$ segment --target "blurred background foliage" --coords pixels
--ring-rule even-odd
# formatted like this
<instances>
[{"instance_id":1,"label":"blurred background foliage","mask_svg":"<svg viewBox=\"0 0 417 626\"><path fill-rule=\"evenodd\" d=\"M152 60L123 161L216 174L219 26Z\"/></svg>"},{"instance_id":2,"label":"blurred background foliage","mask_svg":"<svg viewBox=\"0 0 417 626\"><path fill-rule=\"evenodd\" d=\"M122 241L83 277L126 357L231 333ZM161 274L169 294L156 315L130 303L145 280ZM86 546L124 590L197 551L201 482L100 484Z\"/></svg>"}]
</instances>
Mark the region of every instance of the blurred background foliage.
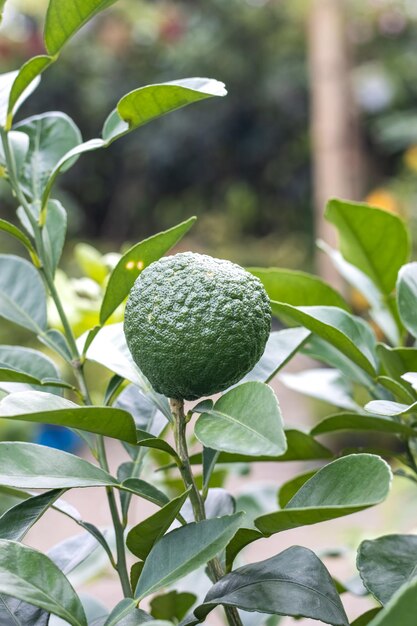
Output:
<instances>
[{"instance_id":1,"label":"blurred background foliage","mask_svg":"<svg viewBox=\"0 0 417 626\"><path fill-rule=\"evenodd\" d=\"M310 268L314 246L312 199L307 29L312 3L308 0L192 0L121 0L110 10L97 18L72 41L60 61L44 75L42 85L22 112L25 116L47 110L63 110L75 119L86 139L96 136L103 121L120 96L139 85L194 75L210 75L226 82L230 95L222 101L204 103L167 117L114 144L110 150L85 155L63 180L59 194L70 213L71 238L93 241L102 252L118 250L124 241L136 241L195 213L200 219L192 236L194 249L252 264ZM353 45L353 82L361 116L361 130L367 170L364 195L369 194L373 202L411 217L417 186L417 114L414 109L417 92L417 4L412 0L348 0L348 35ZM14 69L30 56L42 52L41 30L46 4L45 0L9 0L0 40L0 72ZM8 203L2 187L3 203Z\"/></svg>"}]
</instances>

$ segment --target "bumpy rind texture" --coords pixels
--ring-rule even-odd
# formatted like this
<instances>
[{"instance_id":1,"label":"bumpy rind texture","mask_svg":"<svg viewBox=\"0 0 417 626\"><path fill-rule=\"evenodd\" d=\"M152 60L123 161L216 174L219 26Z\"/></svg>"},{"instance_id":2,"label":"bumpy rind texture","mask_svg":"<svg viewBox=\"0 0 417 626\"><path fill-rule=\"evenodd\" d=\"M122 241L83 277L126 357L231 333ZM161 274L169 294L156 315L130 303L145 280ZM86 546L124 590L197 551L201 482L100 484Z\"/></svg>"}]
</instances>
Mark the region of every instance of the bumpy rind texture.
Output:
<instances>
[{"instance_id":1,"label":"bumpy rind texture","mask_svg":"<svg viewBox=\"0 0 417 626\"><path fill-rule=\"evenodd\" d=\"M131 291L126 307L124 329L128 345L134 360L156 391L170 398L192 400L222 391L236 383L253 368L263 353L270 332L271 322L271 310L268 296L260 280L239 266L228 261L193 253L181 253L155 261L140 274Z\"/></svg>"}]
</instances>

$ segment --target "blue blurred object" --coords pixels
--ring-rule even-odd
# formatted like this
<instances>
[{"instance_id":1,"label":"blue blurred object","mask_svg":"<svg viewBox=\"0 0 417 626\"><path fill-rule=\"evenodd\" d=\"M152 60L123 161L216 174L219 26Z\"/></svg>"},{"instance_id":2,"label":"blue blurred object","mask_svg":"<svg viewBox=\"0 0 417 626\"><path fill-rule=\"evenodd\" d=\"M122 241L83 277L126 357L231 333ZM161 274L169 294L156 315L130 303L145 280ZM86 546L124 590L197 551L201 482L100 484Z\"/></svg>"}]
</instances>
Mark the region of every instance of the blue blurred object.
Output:
<instances>
[{"instance_id":1,"label":"blue blurred object","mask_svg":"<svg viewBox=\"0 0 417 626\"><path fill-rule=\"evenodd\" d=\"M64 427L51 425L41 425L35 437L35 443L36 443L68 452L75 452L80 448L81 442L80 437L70 430Z\"/></svg>"}]
</instances>

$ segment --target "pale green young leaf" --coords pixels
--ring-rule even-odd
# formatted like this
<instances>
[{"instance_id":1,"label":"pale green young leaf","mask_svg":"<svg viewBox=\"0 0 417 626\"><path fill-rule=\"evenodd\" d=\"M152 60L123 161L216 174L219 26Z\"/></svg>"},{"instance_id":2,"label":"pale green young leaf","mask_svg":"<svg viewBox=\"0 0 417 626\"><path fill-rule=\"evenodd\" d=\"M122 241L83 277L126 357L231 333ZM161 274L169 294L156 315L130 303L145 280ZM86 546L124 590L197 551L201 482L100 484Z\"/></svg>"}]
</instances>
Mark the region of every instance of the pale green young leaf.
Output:
<instances>
[{"instance_id":1,"label":"pale green young leaf","mask_svg":"<svg viewBox=\"0 0 417 626\"><path fill-rule=\"evenodd\" d=\"M49 0L49 4L45 23L44 38L47 51L51 55L57 55L68 40L88 21L96 14L114 4L117 0Z\"/></svg>"},{"instance_id":2,"label":"pale green young leaf","mask_svg":"<svg viewBox=\"0 0 417 626\"><path fill-rule=\"evenodd\" d=\"M110 276L101 308L100 315L100 323L104 324L117 307L123 302L142 270L153 262L158 260L182 239L196 221L196 217L192 217L187 220L167 230L150 237L140 242L131 248L123 255Z\"/></svg>"},{"instance_id":3,"label":"pale green young leaf","mask_svg":"<svg viewBox=\"0 0 417 626\"><path fill-rule=\"evenodd\" d=\"M103 139L108 144L125 134L161 116L198 101L217 96L223 96L227 94L224 84L214 79L193 77L165 83L144 86L133 91L124 96L119 102L116 109L110 114L103 127Z\"/></svg>"},{"instance_id":4,"label":"pale green young leaf","mask_svg":"<svg viewBox=\"0 0 417 626\"><path fill-rule=\"evenodd\" d=\"M31 88L33 81L38 80L41 73L47 69L54 61L54 59L46 55L39 55L28 60L19 70L11 88L9 97L7 114L10 122L13 116L13 113L20 98L24 95L26 90Z\"/></svg>"},{"instance_id":5,"label":"pale green young leaf","mask_svg":"<svg viewBox=\"0 0 417 626\"><path fill-rule=\"evenodd\" d=\"M19 74L19 70L0 75L0 125L4 127L10 127L10 119L8 115L10 93L11 93L14 84ZM38 85L40 80L38 77L29 84L29 85L20 96L17 102L15 103L13 113L17 111L21 104L31 95Z\"/></svg>"},{"instance_id":6,"label":"pale green young leaf","mask_svg":"<svg viewBox=\"0 0 417 626\"><path fill-rule=\"evenodd\" d=\"M416 311L417 293L417 263L413 262L406 265L401 268L398 275L397 288L397 301L399 313L401 320L408 331L417 339L417 315Z\"/></svg>"},{"instance_id":7,"label":"pale green young leaf","mask_svg":"<svg viewBox=\"0 0 417 626\"><path fill-rule=\"evenodd\" d=\"M399 269L408 260L410 253L410 244L409 233L404 223L398 216L383 210L365 204L333 199L328 202L325 215L326 219L335 225L338 230L340 239L340 248L344 258L357 267L369 277L382 293L387 295L391 293L395 286Z\"/></svg>"}]
</instances>

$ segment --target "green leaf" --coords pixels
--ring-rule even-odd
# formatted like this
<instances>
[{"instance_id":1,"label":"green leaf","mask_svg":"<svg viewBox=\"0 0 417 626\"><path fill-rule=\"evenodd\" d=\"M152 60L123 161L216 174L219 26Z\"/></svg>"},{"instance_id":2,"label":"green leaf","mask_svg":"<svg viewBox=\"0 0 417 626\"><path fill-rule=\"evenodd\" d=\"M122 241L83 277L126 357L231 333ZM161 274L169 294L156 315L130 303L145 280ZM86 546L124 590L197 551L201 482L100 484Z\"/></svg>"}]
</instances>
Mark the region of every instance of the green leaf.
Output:
<instances>
[{"instance_id":1,"label":"green leaf","mask_svg":"<svg viewBox=\"0 0 417 626\"><path fill-rule=\"evenodd\" d=\"M45 423L69 427L118 439L136 445L136 430L134 422L130 414L120 409L109 407L85 406L79 406L68 400L52 394L31 390L8 394L0 403L0 416L9 419L39 423Z\"/></svg>"},{"instance_id":2,"label":"green leaf","mask_svg":"<svg viewBox=\"0 0 417 626\"><path fill-rule=\"evenodd\" d=\"M22 243L26 248L29 252L33 258L37 258L36 252L29 239L21 230L11 223L6 221L7 220L0 219L0 230L9 234Z\"/></svg>"},{"instance_id":3,"label":"green leaf","mask_svg":"<svg viewBox=\"0 0 417 626\"><path fill-rule=\"evenodd\" d=\"M204 446L217 450L233 453L241 453L253 456L261 455L272 456L277 456L284 453L287 448L282 419L278 401L273 391L268 385L258 382L246 382L232 389L223 395L214 405L213 409L203 413L198 419L195 426L195 434Z\"/></svg>"},{"instance_id":4,"label":"green leaf","mask_svg":"<svg viewBox=\"0 0 417 626\"><path fill-rule=\"evenodd\" d=\"M155 406L162 412L169 421L172 419L170 408L167 399L154 391L150 384L134 362L127 346L122 323L106 325L99 332L91 343L87 351L87 359L97 362L127 380L138 386L141 392L152 401ZM77 343L82 352L87 335L82 335Z\"/></svg>"},{"instance_id":5,"label":"green leaf","mask_svg":"<svg viewBox=\"0 0 417 626\"><path fill-rule=\"evenodd\" d=\"M67 214L64 208L60 202L56 200L50 200L47 205L47 212L46 221L42 233L42 237L48 266L53 276L59 264L65 241L67 226Z\"/></svg>"},{"instance_id":6,"label":"green leaf","mask_svg":"<svg viewBox=\"0 0 417 626\"><path fill-rule=\"evenodd\" d=\"M279 317L291 320L307 328L339 350L371 376L375 376L377 365L375 355L376 340L371 328L360 318L352 315L339 308L327 306L318 306L296 307L280 302L273 302L273 313Z\"/></svg>"},{"instance_id":7,"label":"green leaf","mask_svg":"<svg viewBox=\"0 0 417 626\"><path fill-rule=\"evenodd\" d=\"M408 331L417 339L417 316L415 304L417 297L417 263L413 262L406 265L401 268L398 275L397 290L397 300L398 308L401 320Z\"/></svg>"},{"instance_id":8,"label":"green leaf","mask_svg":"<svg viewBox=\"0 0 417 626\"><path fill-rule=\"evenodd\" d=\"M123 490L131 492L161 507L169 502L168 496L163 492L153 485L139 478L129 478L124 480L121 486Z\"/></svg>"},{"instance_id":9,"label":"green leaf","mask_svg":"<svg viewBox=\"0 0 417 626\"><path fill-rule=\"evenodd\" d=\"M224 84L214 79L202 78L188 78L185 79L141 87L125 95L119 102L116 109L108 117L103 128L103 139L108 144L116 139L133 130L159 117L195 102L216 96L223 96L227 94Z\"/></svg>"},{"instance_id":10,"label":"green leaf","mask_svg":"<svg viewBox=\"0 0 417 626\"><path fill-rule=\"evenodd\" d=\"M152 617L142 609L136 608L136 602L130 598L125 598L117 604L105 622L101 622L98 626L137 626L152 621L154 626L171 626L162 621L162 623L152 620ZM90 626L96 626L95 623Z\"/></svg>"},{"instance_id":11,"label":"green leaf","mask_svg":"<svg viewBox=\"0 0 417 626\"><path fill-rule=\"evenodd\" d=\"M389 340L395 345L400 342L400 331L398 323L397 314L392 302L379 290L369 277L354 265L346 261L340 253L329 246L323 241L319 241L318 245L329 257L335 267L342 277L352 286L364 296L370 306L369 315L381 329Z\"/></svg>"},{"instance_id":12,"label":"green leaf","mask_svg":"<svg viewBox=\"0 0 417 626\"><path fill-rule=\"evenodd\" d=\"M380 603L385 605L400 588L417 577L417 535L387 535L371 541L362 542L358 551L357 566L363 582L368 591L373 594Z\"/></svg>"},{"instance_id":13,"label":"green leaf","mask_svg":"<svg viewBox=\"0 0 417 626\"><path fill-rule=\"evenodd\" d=\"M371 622L374 617L381 611L381 607L376 607L378 608L371 609L365 613L360 616L351 623L351 626L368 626Z\"/></svg>"},{"instance_id":14,"label":"green leaf","mask_svg":"<svg viewBox=\"0 0 417 626\"><path fill-rule=\"evenodd\" d=\"M409 413L415 411L417 406L417 402L410 405L408 405L392 401L383 400L377 401L370 401L365 407L365 411L386 417L393 417L398 416Z\"/></svg>"},{"instance_id":15,"label":"green leaf","mask_svg":"<svg viewBox=\"0 0 417 626\"><path fill-rule=\"evenodd\" d=\"M408 260L410 253L410 245L409 236L406 226L400 218L386 211L363 204L333 199L328 203L325 215L326 219L335 225L338 230L340 239L340 248L344 258L365 273L383 293L387 295L391 293L395 286L399 269Z\"/></svg>"},{"instance_id":16,"label":"green leaf","mask_svg":"<svg viewBox=\"0 0 417 626\"><path fill-rule=\"evenodd\" d=\"M72 148L61 157L52 170L48 180L43 191L41 203L44 207L47 203L53 187L60 173L65 171L71 167L81 155L105 147L105 142L101 139L93 139L82 143Z\"/></svg>"},{"instance_id":17,"label":"green leaf","mask_svg":"<svg viewBox=\"0 0 417 626\"><path fill-rule=\"evenodd\" d=\"M316 474L317 470L313 470L297 476L283 484L280 488L278 494L278 501L280 508L284 508L292 498L299 490L310 478Z\"/></svg>"},{"instance_id":18,"label":"green leaf","mask_svg":"<svg viewBox=\"0 0 417 626\"><path fill-rule=\"evenodd\" d=\"M272 457L262 455L255 457L245 454L234 454L222 452L219 456L217 463L267 462L283 462L301 460L319 460L332 458L333 455L331 451L318 442L310 435L301 431L293 429L290 429L285 431L288 446L287 450L282 456ZM202 464L201 454L195 454L190 457L191 464Z\"/></svg>"},{"instance_id":19,"label":"green leaf","mask_svg":"<svg viewBox=\"0 0 417 626\"><path fill-rule=\"evenodd\" d=\"M415 626L416 605L417 585L417 580L413 580L412 582L404 586L396 593L383 610L381 610L373 620L369 622L369 626Z\"/></svg>"},{"instance_id":20,"label":"green leaf","mask_svg":"<svg viewBox=\"0 0 417 626\"><path fill-rule=\"evenodd\" d=\"M15 108L19 101L19 100L28 88L30 89L32 84L40 75L44 71L54 62L54 59L46 55L39 55L28 60L20 69L14 81L10 92L8 104L8 118L11 122Z\"/></svg>"},{"instance_id":21,"label":"green leaf","mask_svg":"<svg viewBox=\"0 0 417 626\"><path fill-rule=\"evenodd\" d=\"M30 382L39 384L45 379L59 379L59 373L54 362L41 352L28 348L17 346L0 345L0 370L3 372L0 375L0 380L5 381L5 372L14 373L22 376L20 382ZM26 380L23 379L26 375Z\"/></svg>"},{"instance_id":22,"label":"green leaf","mask_svg":"<svg viewBox=\"0 0 417 626\"><path fill-rule=\"evenodd\" d=\"M50 614L45 611L34 606L10 597L11 596L0 595L0 623L4 626L48 626L50 619Z\"/></svg>"},{"instance_id":23,"label":"green leaf","mask_svg":"<svg viewBox=\"0 0 417 626\"><path fill-rule=\"evenodd\" d=\"M324 401L337 407L349 410L360 410L359 406L353 399L353 391L352 387L343 375L336 370L327 368L315 368L310 370L304 370L300 372L292 374L281 374L280 379L286 387L311 397Z\"/></svg>"},{"instance_id":24,"label":"green leaf","mask_svg":"<svg viewBox=\"0 0 417 626\"><path fill-rule=\"evenodd\" d=\"M260 279L272 301L283 302L296 306L334 306L349 311L349 307L341 295L325 282L316 276L306 273L298 271L278 268L248 268L249 271Z\"/></svg>"},{"instance_id":25,"label":"green leaf","mask_svg":"<svg viewBox=\"0 0 417 626\"><path fill-rule=\"evenodd\" d=\"M46 292L43 284L36 270L28 261L12 255L0 255L0 316L21 326L37 334L41 334L47 327Z\"/></svg>"},{"instance_id":26,"label":"green leaf","mask_svg":"<svg viewBox=\"0 0 417 626\"><path fill-rule=\"evenodd\" d=\"M302 353L313 359L324 363L340 371L346 379L353 382L361 385L367 388L374 388L374 382L370 376L332 345L326 341L315 335L312 334L306 345L302 347Z\"/></svg>"},{"instance_id":27,"label":"green leaf","mask_svg":"<svg viewBox=\"0 0 417 626\"><path fill-rule=\"evenodd\" d=\"M68 40L88 21L96 14L114 4L116 0L50 0L46 17L44 37L46 48L50 55L57 55Z\"/></svg>"},{"instance_id":28,"label":"green leaf","mask_svg":"<svg viewBox=\"0 0 417 626\"><path fill-rule=\"evenodd\" d=\"M294 546L281 553L266 560L241 567L225 576L211 587L202 605L196 608L194 612L201 622L216 605L231 606L250 611L298 617L309 617L334 626L348 626L348 620L331 576L323 564L313 552L306 548L298 546Z\"/></svg>"},{"instance_id":29,"label":"green leaf","mask_svg":"<svg viewBox=\"0 0 417 626\"><path fill-rule=\"evenodd\" d=\"M0 518L0 538L8 540L21 541L30 529L48 509L62 494L63 490L54 490L31 497L7 510Z\"/></svg>"},{"instance_id":30,"label":"green leaf","mask_svg":"<svg viewBox=\"0 0 417 626\"><path fill-rule=\"evenodd\" d=\"M29 149L23 168L19 177L20 184L27 195L35 201L40 201L50 176L59 160L71 149L81 143L82 139L80 131L74 123L66 114L58 112L50 112L31 117L17 124L15 129L27 134L30 140ZM67 162L65 169L69 168L72 162Z\"/></svg>"},{"instance_id":31,"label":"green leaf","mask_svg":"<svg viewBox=\"0 0 417 626\"><path fill-rule=\"evenodd\" d=\"M389 491L392 475L389 466L379 457L368 454L354 454L336 460L319 470L313 477L308 480L287 504L283 510L261 516L255 520L256 527L266 536L304 525L309 525L351 514L380 503L385 499Z\"/></svg>"},{"instance_id":32,"label":"green leaf","mask_svg":"<svg viewBox=\"0 0 417 626\"><path fill-rule=\"evenodd\" d=\"M68 453L35 444L19 442L0 442L0 484L7 486L25 489L29 488L40 489L60 489L78 487L105 486L118 486L117 481L105 471L82 459Z\"/></svg>"},{"instance_id":33,"label":"green leaf","mask_svg":"<svg viewBox=\"0 0 417 626\"><path fill-rule=\"evenodd\" d=\"M150 604L152 616L156 619L161 620L171 620L174 618L179 621L183 619L196 600L196 596L194 594L185 592L179 592L175 590L170 591L170 592L154 597Z\"/></svg>"},{"instance_id":34,"label":"green leaf","mask_svg":"<svg viewBox=\"0 0 417 626\"><path fill-rule=\"evenodd\" d=\"M73 626L88 626L81 602L67 579L53 562L46 556L24 545L10 541L0 540L0 593L14 597L44 609L51 613L60 617Z\"/></svg>"},{"instance_id":35,"label":"green leaf","mask_svg":"<svg viewBox=\"0 0 417 626\"><path fill-rule=\"evenodd\" d=\"M377 355L381 361L384 369L388 376L403 384L402 375L411 371L417 371L417 348L391 348L384 344L377 344Z\"/></svg>"},{"instance_id":36,"label":"green leaf","mask_svg":"<svg viewBox=\"0 0 417 626\"><path fill-rule=\"evenodd\" d=\"M154 545L146 560L135 591L135 597L139 600L173 583L206 563L222 551L236 532L240 524L242 515L236 513L235 515L195 522L174 530L163 537Z\"/></svg>"},{"instance_id":37,"label":"green leaf","mask_svg":"<svg viewBox=\"0 0 417 626\"><path fill-rule=\"evenodd\" d=\"M341 431L369 431L391 433L409 436L417 436L417 431L415 431L408 425L380 416L351 413L339 413L328 417L319 423L310 431L313 436Z\"/></svg>"},{"instance_id":38,"label":"green leaf","mask_svg":"<svg viewBox=\"0 0 417 626\"><path fill-rule=\"evenodd\" d=\"M9 102L9 98L15 82L19 74L19 70L0 75L0 125L8 128L10 125L10 117L8 116ZM24 91L19 98L14 107L13 113L15 113L21 105L33 92L39 84L39 77L32 82Z\"/></svg>"},{"instance_id":39,"label":"green leaf","mask_svg":"<svg viewBox=\"0 0 417 626\"><path fill-rule=\"evenodd\" d=\"M123 255L110 276L100 313L100 323L104 324L109 317L128 295L135 281L143 269L153 262L158 260L167 252L180 241L193 225L197 218L193 217L172 228L146 239L132 247Z\"/></svg>"},{"instance_id":40,"label":"green leaf","mask_svg":"<svg viewBox=\"0 0 417 626\"><path fill-rule=\"evenodd\" d=\"M172 500L167 504L154 514L138 524L129 531L126 541L126 545L133 554L140 559L145 560L153 546L167 531L176 518L188 496L188 491L180 496Z\"/></svg>"},{"instance_id":41,"label":"green leaf","mask_svg":"<svg viewBox=\"0 0 417 626\"><path fill-rule=\"evenodd\" d=\"M292 357L298 351L308 338L310 334L308 330L301 328L291 328L272 332L267 342L264 353L261 358L252 371L247 374L240 382L258 381L268 383L272 380L277 373Z\"/></svg>"}]
</instances>

